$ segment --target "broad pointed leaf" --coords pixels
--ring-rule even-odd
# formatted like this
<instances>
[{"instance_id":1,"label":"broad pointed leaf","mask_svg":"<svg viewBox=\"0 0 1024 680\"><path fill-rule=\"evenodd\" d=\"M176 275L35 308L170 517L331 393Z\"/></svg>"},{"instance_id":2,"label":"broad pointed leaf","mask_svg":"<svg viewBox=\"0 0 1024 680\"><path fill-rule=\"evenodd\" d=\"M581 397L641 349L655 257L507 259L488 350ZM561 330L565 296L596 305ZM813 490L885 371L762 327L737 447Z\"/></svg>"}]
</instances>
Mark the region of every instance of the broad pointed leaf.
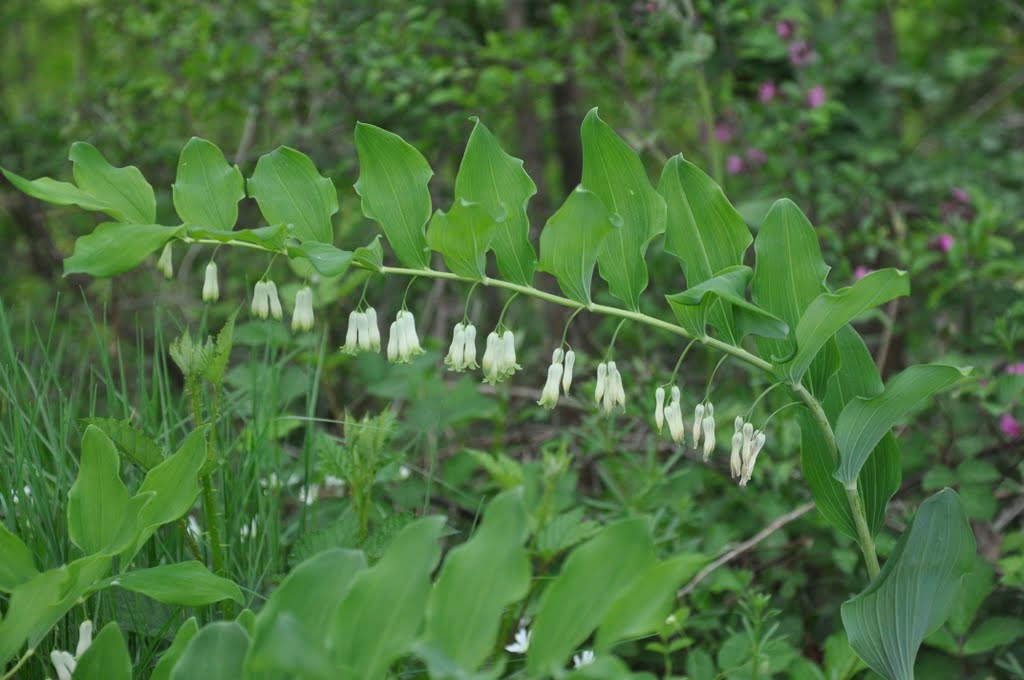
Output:
<instances>
[{"instance_id":1,"label":"broad pointed leaf","mask_svg":"<svg viewBox=\"0 0 1024 680\"><path fill-rule=\"evenodd\" d=\"M176 665L193 637L198 633L199 627L195 617L190 617L178 629L171 644L161 655L150 676L150 680L169 680L172 669Z\"/></svg>"},{"instance_id":2,"label":"broad pointed leaf","mask_svg":"<svg viewBox=\"0 0 1024 680\"><path fill-rule=\"evenodd\" d=\"M119 475L119 456L113 443L99 428L88 426L83 436L78 476L68 495L68 533L72 541L88 555L102 552L115 541L128 503L129 493Z\"/></svg>"},{"instance_id":3,"label":"broad pointed leaf","mask_svg":"<svg viewBox=\"0 0 1024 680\"><path fill-rule=\"evenodd\" d=\"M397 135L372 125L358 122L355 132L355 140L360 166L360 176L354 187L360 196L363 215L379 223L391 247L402 264L409 268L423 269L429 266L429 250L424 234L424 228L431 214L431 198L427 185L433 173L428 163L417 150Z\"/></svg>"},{"instance_id":4,"label":"broad pointed leaf","mask_svg":"<svg viewBox=\"0 0 1024 680\"><path fill-rule=\"evenodd\" d=\"M486 276L486 254L496 230L496 223L481 205L457 199L455 204L447 213L438 210L431 221L427 234L428 246L441 253L449 270L456 274L469 278L480 280Z\"/></svg>"},{"instance_id":5,"label":"broad pointed leaf","mask_svg":"<svg viewBox=\"0 0 1024 680\"><path fill-rule=\"evenodd\" d=\"M3 557L0 561L0 592L10 592L16 587L38 574L32 555L26 545L2 523L0 523L0 553Z\"/></svg>"},{"instance_id":6,"label":"broad pointed leaf","mask_svg":"<svg viewBox=\"0 0 1024 680\"><path fill-rule=\"evenodd\" d=\"M874 670L889 680L913 680L914 661L922 640L941 625L949 616L962 579L973 562L976 549L974 537L958 497L954 491L946 488L924 502L912 524L907 528L879 575L866 590L843 604L841 610L842 619L852 647Z\"/></svg>"},{"instance_id":7,"label":"broad pointed leaf","mask_svg":"<svg viewBox=\"0 0 1024 680\"><path fill-rule=\"evenodd\" d=\"M203 606L226 599L231 599L240 604L244 602L240 589L233 581L212 574L202 563L195 561L188 561L149 568L125 572L117 576L111 583L127 590L140 593L160 602L195 607Z\"/></svg>"},{"instance_id":8,"label":"broad pointed leaf","mask_svg":"<svg viewBox=\"0 0 1024 680\"><path fill-rule=\"evenodd\" d=\"M648 245L653 238L665 231L666 211L665 201L655 190L637 154L599 117L596 108L590 111L582 124L583 170L582 185L601 199L609 213L613 222L620 226L601 245L598 258L601 276L609 285L610 292L632 310L639 310L639 297L648 285L648 273L644 257Z\"/></svg>"},{"instance_id":9,"label":"broad pointed leaf","mask_svg":"<svg viewBox=\"0 0 1024 680\"><path fill-rule=\"evenodd\" d=\"M46 177L30 180L0 167L0 172L19 190L32 197L50 203L63 206L76 205L86 210L105 212L116 218L123 218L122 214L100 199L70 183L56 180Z\"/></svg>"},{"instance_id":10,"label":"broad pointed leaf","mask_svg":"<svg viewBox=\"0 0 1024 680\"><path fill-rule=\"evenodd\" d=\"M353 251L353 263L360 267L374 271L379 271L383 265L383 250L380 241L381 236L377 235L367 246L359 247Z\"/></svg>"},{"instance_id":11,"label":"broad pointed leaf","mask_svg":"<svg viewBox=\"0 0 1024 680\"><path fill-rule=\"evenodd\" d=\"M238 215L238 202L245 197L244 179L238 167L229 165L222 152L214 143L193 136L182 150L178 163L176 180L172 187L173 202L179 216L185 224L219 230L231 230L235 225Z\"/></svg>"},{"instance_id":12,"label":"broad pointed leaf","mask_svg":"<svg viewBox=\"0 0 1024 680\"><path fill-rule=\"evenodd\" d=\"M477 118L473 117L474 124L455 182L455 198L469 203L476 203L483 207L495 224L494 235L490 245L494 252L498 267L503 278L514 283L531 285L537 257L529 240L529 222L526 208L530 199L537 191L535 184L523 168L523 161L508 154L500 147L493 135Z\"/></svg>"},{"instance_id":13,"label":"broad pointed leaf","mask_svg":"<svg viewBox=\"0 0 1024 680\"><path fill-rule=\"evenodd\" d=\"M347 271L353 260L353 252L339 249L331 244L314 241L307 241L297 246L288 247L289 256L294 258L299 257L304 258L312 264L313 268L323 276L331 278L340 276Z\"/></svg>"},{"instance_id":14,"label":"broad pointed leaf","mask_svg":"<svg viewBox=\"0 0 1024 680\"><path fill-rule=\"evenodd\" d=\"M64 274L85 273L97 277L110 277L133 269L149 255L162 247L173 238L184 233L185 227L172 227L153 224L127 224L119 222L107 222L101 224L91 233L77 239L71 256L64 260Z\"/></svg>"},{"instance_id":15,"label":"broad pointed leaf","mask_svg":"<svg viewBox=\"0 0 1024 680\"><path fill-rule=\"evenodd\" d=\"M748 267L740 265L724 269L717 275L680 293L665 296L680 323L694 336L704 336L706 331L705 325L709 316L717 306L726 303L732 306L734 318L739 337L750 334L774 338L785 338L790 330L784 321L746 300L744 294L753 271Z\"/></svg>"},{"instance_id":16,"label":"broad pointed leaf","mask_svg":"<svg viewBox=\"0 0 1024 680\"><path fill-rule=\"evenodd\" d=\"M137 167L131 166L117 168L111 165L96 148L85 142L76 142L70 149L69 158L73 163L74 178L78 188L92 196L98 203L107 206L103 210L119 221L137 224L152 224L156 222L156 203L153 190Z\"/></svg>"},{"instance_id":17,"label":"broad pointed leaf","mask_svg":"<svg viewBox=\"0 0 1024 680\"><path fill-rule=\"evenodd\" d=\"M117 622L110 622L105 625L79 659L74 671L74 680L132 680L132 663L125 641Z\"/></svg>"},{"instance_id":18,"label":"broad pointed leaf","mask_svg":"<svg viewBox=\"0 0 1024 680\"><path fill-rule=\"evenodd\" d=\"M839 416L835 428L835 433L840 455L840 464L836 472L836 478L849 488L853 487L868 456L885 434L905 415L936 392L955 383L970 373L970 369L964 369L938 364L911 366L891 380L882 393L870 398L858 397L850 401Z\"/></svg>"},{"instance_id":19,"label":"broad pointed leaf","mask_svg":"<svg viewBox=\"0 0 1024 680\"><path fill-rule=\"evenodd\" d=\"M317 241L331 244L333 237L332 216L338 212L337 192L332 182L321 175L310 158L297 150L282 146L269 154L263 155L258 161L253 174L248 181L248 194L256 200L264 217L269 225L290 224L292 235L300 241Z\"/></svg>"},{"instance_id":20,"label":"broad pointed leaf","mask_svg":"<svg viewBox=\"0 0 1024 680\"><path fill-rule=\"evenodd\" d=\"M193 680L198 677L207 680L237 680L243 677L243 662L249 643L249 637L245 629L237 622L218 621L205 626L190 640L170 675L171 680Z\"/></svg>"},{"instance_id":21,"label":"broad pointed leaf","mask_svg":"<svg viewBox=\"0 0 1024 680\"><path fill-rule=\"evenodd\" d=\"M540 258L537 268L555 276L563 293L568 297L586 305L591 301L591 285L600 247L607 236L616 229L602 201L592 192L578 186L554 215L547 222L540 236Z\"/></svg>"},{"instance_id":22,"label":"broad pointed leaf","mask_svg":"<svg viewBox=\"0 0 1024 680\"><path fill-rule=\"evenodd\" d=\"M897 297L909 294L909 280L906 272L893 269L884 269L869 274L852 286L833 293L823 293L817 296L801 317L796 329L797 353L791 360L778 366L779 371L794 383L800 381L821 348L834 336L837 331L863 312Z\"/></svg>"}]
</instances>

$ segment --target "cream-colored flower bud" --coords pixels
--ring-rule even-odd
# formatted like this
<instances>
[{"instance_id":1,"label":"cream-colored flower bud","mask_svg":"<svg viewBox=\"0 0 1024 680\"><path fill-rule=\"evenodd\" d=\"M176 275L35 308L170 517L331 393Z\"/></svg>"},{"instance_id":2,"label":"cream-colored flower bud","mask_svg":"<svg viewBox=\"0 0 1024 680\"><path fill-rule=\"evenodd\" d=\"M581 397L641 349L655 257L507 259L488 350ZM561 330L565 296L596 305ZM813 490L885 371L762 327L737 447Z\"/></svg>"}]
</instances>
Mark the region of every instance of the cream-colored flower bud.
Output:
<instances>
[{"instance_id":1,"label":"cream-colored flower bud","mask_svg":"<svg viewBox=\"0 0 1024 680\"><path fill-rule=\"evenodd\" d=\"M456 371L460 371L464 370L465 356L465 335L466 329L464 323L461 322L456 324L453 330L453 335L449 350L444 360L445 365L451 370Z\"/></svg>"},{"instance_id":2,"label":"cream-colored flower bud","mask_svg":"<svg viewBox=\"0 0 1024 680\"><path fill-rule=\"evenodd\" d=\"M367 307L364 312L368 334L370 349L375 352L379 352L381 348L381 338L376 311L373 307Z\"/></svg>"},{"instance_id":3,"label":"cream-colored flower bud","mask_svg":"<svg viewBox=\"0 0 1024 680\"><path fill-rule=\"evenodd\" d=\"M359 350L358 343L358 331L361 318L363 314L356 310L352 310L349 315L348 326L346 332L346 339L342 351L348 354L357 354Z\"/></svg>"},{"instance_id":4,"label":"cream-colored flower bud","mask_svg":"<svg viewBox=\"0 0 1024 680\"><path fill-rule=\"evenodd\" d=\"M253 296L250 310L252 315L262 319L268 318L270 311L270 303L266 293L266 284L262 281L257 281L254 287Z\"/></svg>"},{"instance_id":5,"label":"cream-colored flower bud","mask_svg":"<svg viewBox=\"0 0 1024 680\"><path fill-rule=\"evenodd\" d=\"M166 279L171 279L173 276L173 252L172 243L168 242L163 249L157 263L157 267Z\"/></svg>"},{"instance_id":6,"label":"cream-colored flower bud","mask_svg":"<svg viewBox=\"0 0 1024 680\"><path fill-rule=\"evenodd\" d=\"M204 284L202 292L202 298L204 302L216 302L219 298L218 269L215 261L210 261L206 267Z\"/></svg>"},{"instance_id":7,"label":"cream-colored flower bud","mask_svg":"<svg viewBox=\"0 0 1024 680\"><path fill-rule=\"evenodd\" d=\"M563 370L563 365L560 363L552 363L548 369L547 378L538 404L546 408L550 409L554 408L557 403L559 396L559 388Z\"/></svg>"},{"instance_id":8,"label":"cream-colored flower bud","mask_svg":"<svg viewBox=\"0 0 1024 680\"><path fill-rule=\"evenodd\" d=\"M595 392L595 400L599 405L602 403L607 387L608 365L603 362L598 365Z\"/></svg>"},{"instance_id":9,"label":"cream-colored flower bud","mask_svg":"<svg viewBox=\"0 0 1024 680\"><path fill-rule=\"evenodd\" d=\"M398 343L401 332L398 321L396 320L390 325L389 332L389 337L386 354L389 362L394 363L398 361Z\"/></svg>"},{"instance_id":10,"label":"cream-colored flower bud","mask_svg":"<svg viewBox=\"0 0 1024 680\"><path fill-rule=\"evenodd\" d=\"M470 323L466 325L464 339L464 368L474 370L479 366L476 361L477 351L475 342L476 338L476 330L474 324Z\"/></svg>"},{"instance_id":11,"label":"cream-colored flower bud","mask_svg":"<svg viewBox=\"0 0 1024 680\"><path fill-rule=\"evenodd\" d=\"M663 428L665 416L665 389L662 387L657 387L655 394L656 405L655 410L655 421L658 432L661 433Z\"/></svg>"},{"instance_id":12,"label":"cream-colored flower bud","mask_svg":"<svg viewBox=\"0 0 1024 680\"><path fill-rule=\"evenodd\" d=\"M709 407L708 412L709 414L704 417L702 423L702 428L704 439L703 458L706 462L714 450L716 445L716 431L715 420L713 414L713 409Z\"/></svg>"},{"instance_id":13,"label":"cream-colored flower bud","mask_svg":"<svg viewBox=\"0 0 1024 680\"><path fill-rule=\"evenodd\" d=\"M494 385L499 381L498 366L501 350L501 340L496 332L490 332L486 340L485 351L482 360L482 368L484 375L484 382Z\"/></svg>"},{"instance_id":14,"label":"cream-colored flower bud","mask_svg":"<svg viewBox=\"0 0 1024 680\"><path fill-rule=\"evenodd\" d=\"M575 360L575 355L574 351L570 349L565 353L564 360L564 369L562 379L562 386L564 394L568 396L573 377L573 371Z\"/></svg>"},{"instance_id":15,"label":"cream-colored flower bud","mask_svg":"<svg viewBox=\"0 0 1024 680\"><path fill-rule=\"evenodd\" d=\"M552 364L560 364L563 362L564 352L561 347L557 347L552 354Z\"/></svg>"},{"instance_id":16,"label":"cream-colored flower bud","mask_svg":"<svg viewBox=\"0 0 1024 680\"><path fill-rule=\"evenodd\" d=\"M264 292L269 302L270 314L274 319L280 321L283 317L283 312L276 285L273 281L267 280L265 284Z\"/></svg>"},{"instance_id":17,"label":"cream-colored flower bud","mask_svg":"<svg viewBox=\"0 0 1024 680\"><path fill-rule=\"evenodd\" d=\"M742 472L742 457L741 453L743 444L743 437L742 432L735 432L732 437L732 448L730 456L730 469L732 478L738 477Z\"/></svg>"},{"instance_id":18,"label":"cream-colored flower bud","mask_svg":"<svg viewBox=\"0 0 1024 680\"><path fill-rule=\"evenodd\" d=\"M704 417L705 407L703 403L700 403L696 405L694 412L694 420L692 428L692 444L693 448L697 448L701 438L702 422Z\"/></svg>"}]
</instances>

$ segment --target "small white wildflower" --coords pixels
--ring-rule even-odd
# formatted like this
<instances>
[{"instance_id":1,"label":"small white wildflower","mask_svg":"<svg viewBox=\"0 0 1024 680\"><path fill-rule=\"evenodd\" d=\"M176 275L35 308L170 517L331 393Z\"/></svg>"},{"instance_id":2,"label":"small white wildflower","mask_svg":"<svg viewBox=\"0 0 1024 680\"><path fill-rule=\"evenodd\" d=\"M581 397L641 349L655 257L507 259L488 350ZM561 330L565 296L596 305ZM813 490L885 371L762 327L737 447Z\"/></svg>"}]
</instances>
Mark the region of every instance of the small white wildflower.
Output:
<instances>
[{"instance_id":1,"label":"small white wildflower","mask_svg":"<svg viewBox=\"0 0 1024 680\"><path fill-rule=\"evenodd\" d=\"M594 662L595 658L595 653L591 650L583 650L581 654L575 655L573 657L573 661L574 669L578 669Z\"/></svg>"},{"instance_id":2,"label":"small white wildflower","mask_svg":"<svg viewBox=\"0 0 1024 680\"><path fill-rule=\"evenodd\" d=\"M570 349L565 353L564 360L564 367L562 381L562 386L564 394L568 396L572 382L575 359L575 355L574 351Z\"/></svg>"},{"instance_id":3,"label":"small white wildflower","mask_svg":"<svg viewBox=\"0 0 1024 680\"><path fill-rule=\"evenodd\" d=\"M482 368L484 375L484 381L495 385L498 381L498 373L497 369L501 344L501 340L496 332L490 332L486 340L486 345L485 352L482 359Z\"/></svg>"},{"instance_id":4,"label":"small white wildflower","mask_svg":"<svg viewBox=\"0 0 1024 680\"><path fill-rule=\"evenodd\" d=\"M202 298L204 302L215 302L219 299L218 270L215 261L210 261L207 266L205 272L205 278L202 293Z\"/></svg>"},{"instance_id":5,"label":"small white wildflower","mask_svg":"<svg viewBox=\"0 0 1024 680\"><path fill-rule=\"evenodd\" d=\"M466 329L464 323L461 322L456 324L453 330L453 338L447 355L444 360L445 365L451 370L460 372L464 370L465 366L465 335Z\"/></svg>"},{"instance_id":6,"label":"small white wildflower","mask_svg":"<svg viewBox=\"0 0 1024 680\"><path fill-rule=\"evenodd\" d=\"M556 406L559 396L560 383L564 366L560 363L552 363L548 370L547 379L542 391L541 397L537 404L549 409L553 409Z\"/></svg>"},{"instance_id":7,"label":"small white wildflower","mask_svg":"<svg viewBox=\"0 0 1024 680\"><path fill-rule=\"evenodd\" d=\"M564 356L564 352L561 347L557 347L552 354L552 364L562 364Z\"/></svg>"},{"instance_id":8,"label":"small white wildflower","mask_svg":"<svg viewBox=\"0 0 1024 680\"><path fill-rule=\"evenodd\" d=\"M609 386L612 390L613 405L625 409L625 394L621 374L615 366L615 362L609 362Z\"/></svg>"},{"instance_id":9,"label":"small white wildflower","mask_svg":"<svg viewBox=\"0 0 1024 680\"><path fill-rule=\"evenodd\" d=\"M283 312L276 285L272 280L265 281L265 294L269 302L271 316L276 320L280 321L283 317Z\"/></svg>"},{"instance_id":10,"label":"small white wildflower","mask_svg":"<svg viewBox=\"0 0 1024 680\"><path fill-rule=\"evenodd\" d=\"M678 623L677 617L673 613L667 617L665 621L665 625L668 626L675 627Z\"/></svg>"},{"instance_id":11,"label":"small white wildflower","mask_svg":"<svg viewBox=\"0 0 1024 680\"><path fill-rule=\"evenodd\" d=\"M414 316L411 312L405 311L404 320L404 332L409 350L409 357L415 356L424 353L419 341L416 329Z\"/></svg>"},{"instance_id":12,"label":"small white wildflower","mask_svg":"<svg viewBox=\"0 0 1024 680\"><path fill-rule=\"evenodd\" d=\"M515 635L515 641L511 644L506 646L505 649L511 653L524 654L528 651L531 635L531 631L524 628L520 628Z\"/></svg>"},{"instance_id":13,"label":"small white wildflower","mask_svg":"<svg viewBox=\"0 0 1024 680\"><path fill-rule=\"evenodd\" d=\"M389 334L389 338L386 353L388 361L393 363L398 361L398 338L399 334L398 327L398 321L396 320L390 325Z\"/></svg>"},{"instance_id":14,"label":"small white wildflower","mask_svg":"<svg viewBox=\"0 0 1024 680\"><path fill-rule=\"evenodd\" d=\"M79 633L79 638L74 656L64 650L52 650L50 657L58 676L58 680L71 680L79 660L92 643L93 624L89 619L80 624Z\"/></svg>"},{"instance_id":15,"label":"small white wildflower","mask_svg":"<svg viewBox=\"0 0 1024 680\"><path fill-rule=\"evenodd\" d=\"M476 327L471 323L467 323L465 328L463 364L465 369L475 370L478 366L476 359L477 354L476 343Z\"/></svg>"},{"instance_id":16,"label":"small white wildflower","mask_svg":"<svg viewBox=\"0 0 1024 680\"><path fill-rule=\"evenodd\" d=\"M743 466L742 475L739 484L745 487L752 475L757 456L764 445L766 440L766 436L762 431L758 431L754 434L750 450L750 455L743 460Z\"/></svg>"},{"instance_id":17,"label":"small white wildflower","mask_svg":"<svg viewBox=\"0 0 1024 680\"><path fill-rule=\"evenodd\" d=\"M342 348L342 352L353 355L359 352L358 342L360 320L364 313L354 310L349 313L348 326L346 332L345 344Z\"/></svg>"},{"instance_id":18,"label":"small white wildflower","mask_svg":"<svg viewBox=\"0 0 1024 680\"><path fill-rule=\"evenodd\" d=\"M168 242L164 247L157 263L158 270L163 274L166 279L171 279L173 276L173 256L172 243Z\"/></svg>"},{"instance_id":19,"label":"small white wildflower","mask_svg":"<svg viewBox=\"0 0 1024 680\"><path fill-rule=\"evenodd\" d=\"M76 659L80 659L83 654L92 645L93 623L89 620L84 620L80 626L79 631L79 638L75 654Z\"/></svg>"},{"instance_id":20,"label":"small white wildflower","mask_svg":"<svg viewBox=\"0 0 1024 680\"><path fill-rule=\"evenodd\" d=\"M397 313L395 322L391 326L388 349L388 360L398 363L408 363L414 356L425 353L420 345L415 326L415 320L412 313L403 309Z\"/></svg>"},{"instance_id":21,"label":"small white wildflower","mask_svg":"<svg viewBox=\"0 0 1024 680\"><path fill-rule=\"evenodd\" d=\"M345 484L344 479L331 475L327 475L324 480L324 488L331 490L339 490L344 488Z\"/></svg>"},{"instance_id":22,"label":"small white wildflower","mask_svg":"<svg viewBox=\"0 0 1024 680\"><path fill-rule=\"evenodd\" d=\"M364 312L359 315L357 326L357 344L360 351L368 351L371 349L370 334L369 320L366 313Z\"/></svg>"},{"instance_id":23,"label":"small white wildflower","mask_svg":"<svg viewBox=\"0 0 1024 680\"><path fill-rule=\"evenodd\" d=\"M319 499L319 493L320 489L318 484L315 483L311 483L306 486L300 487L298 497L299 502L304 504L307 506L312 506L315 501Z\"/></svg>"},{"instance_id":24,"label":"small white wildflower","mask_svg":"<svg viewBox=\"0 0 1024 680\"><path fill-rule=\"evenodd\" d=\"M501 379L506 379L511 376L517 371L521 369L516 360L515 339L512 331L506 330L502 336L501 357L502 365L499 372L503 374Z\"/></svg>"},{"instance_id":25,"label":"small white wildflower","mask_svg":"<svg viewBox=\"0 0 1024 680\"><path fill-rule=\"evenodd\" d=\"M400 479L404 480L408 479L411 475L411 471L409 467L405 465L401 465L398 471L398 475Z\"/></svg>"},{"instance_id":26,"label":"small white wildflower","mask_svg":"<svg viewBox=\"0 0 1024 680\"><path fill-rule=\"evenodd\" d=\"M730 470L732 479L740 476L742 469L742 460L741 453L743 445L743 437L742 432L735 432L732 437L732 448L730 456Z\"/></svg>"},{"instance_id":27,"label":"small white wildflower","mask_svg":"<svg viewBox=\"0 0 1024 680\"><path fill-rule=\"evenodd\" d=\"M655 410L655 421L659 434L662 432L665 418L665 388L660 386L656 389L655 396L656 405Z\"/></svg>"},{"instance_id":28,"label":"small white wildflower","mask_svg":"<svg viewBox=\"0 0 1024 680\"><path fill-rule=\"evenodd\" d=\"M198 539L201 538L203 532L201 527L197 521L193 516L189 515L187 522L187 529L188 533L192 534L194 538Z\"/></svg>"},{"instance_id":29,"label":"small white wildflower","mask_svg":"<svg viewBox=\"0 0 1024 680\"><path fill-rule=\"evenodd\" d=\"M254 287L253 297L250 310L252 315L263 319L267 319L270 313L270 301L266 289L266 284L262 281L257 281Z\"/></svg>"},{"instance_id":30,"label":"small white wildflower","mask_svg":"<svg viewBox=\"0 0 1024 680\"><path fill-rule=\"evenodd\" d=\"M381 338L376 310L372 307L367 307L364 312L365 318L365 322L369 343L369 349L375 352L379 352L381 348Z\"/></svg>"},{"instance_id":31,"label":"small white wildflower","mask_svg":"<svg viewBox=\"0 0 1024 680\"><path fill-rule=\"evenodd\" d=\"M665 418L668 424L671 438L676 445L685 441L685 426L681 411L681 407L678 401L673 400L665 410Z\"/></svg>"},{"instance_id":32,"label":"small white wildflower","mask_svg":"<svg viewBox=\"0 0 1024 680\"><path fill-rule=\"evenodd\" d=\"M296 294L295 303L291 325L293 332L307 332L312 330L314 326L313 298L311 289L307 286L303 286Z\"/></svg>"},{"instance_id":33,"label":"small white wildflower","mask_svg":"<svg viewBox=\"0 0 1024 680\"><path fill-rule=\"evenodd\" d=\"M243 524L240 528L240 536L242 540L255 539L257 533L258 521L256 517L254 517L249 524Z\"/></svg>"},{"instance_id":34,"label":"small white wildflower","mask_svg":"<svg viewBox=\"0 0 1024 680\"><path fill-rule=\"evenodd\" d=\"M705 411L705 407L703 403L700 403L696 405L694 412L694 420L692 428L692 444L693 448L697 448L701 437L702 423Z\"/></svg>"},{"instance_id":35,"label":"small white wildflower","mask_svg":"<svg viewBox=\"0 0 1024 680\"><path fill-rule=\"evenodd\" d=\"M702 423L702 428L704 439L703 457L706 462L714 450L716 445L716 430L713 404L708 403Z\"/></svg>"},{"instance_id":36,"label":"small white wildflower","mask_svg":"<svg viewBox=\"0 0 1024 680\"><path fill-rule=\"evenodd\" d=\"M598 365L595 392L595 400L600 406L607 389L608 364L603 362Z\"/></svg>"}]
</instances>

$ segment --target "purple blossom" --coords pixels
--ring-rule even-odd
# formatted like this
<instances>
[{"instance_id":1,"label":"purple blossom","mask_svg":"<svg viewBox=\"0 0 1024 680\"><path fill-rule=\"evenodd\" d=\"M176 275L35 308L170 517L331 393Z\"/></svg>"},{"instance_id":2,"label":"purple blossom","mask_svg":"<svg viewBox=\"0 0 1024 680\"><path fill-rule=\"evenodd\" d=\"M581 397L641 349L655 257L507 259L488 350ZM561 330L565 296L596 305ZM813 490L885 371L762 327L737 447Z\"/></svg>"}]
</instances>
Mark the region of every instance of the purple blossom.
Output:
<instances>
[{"instance_id":1,"label":"purple blossom","mask_svg":"<svg viewBox=\"0 0 1024 680\"><path fill-rule=\"evenodd\" d=\"M759 148L751 147L746 152L746 159L754 166L758 166L762 165L768 160L765 152Z\"/></svg>"},{"instance_id":2,"label":"purple blossom","mask_svg":"<svg viewBox=\"0 0 1024 680\"><path fill-rule=\"evenodd\" d=\"M872 272L872 270L864 265L858 265L854 271L854 280L855 282L860 280Z\"/></svg>"},{"instance_id":3,"label":"purple blossom","mask_svg":"<svg viewBox=\"0 0 1024 680\"><path fill-rule=\"evenodd\" d=\"M735 175L741 173L744 169L744 161L738 154L732 154L727 158L726 165L727 172L731 175Z\"/></svg>"},{"instance_id":4,"label":"purple blossom","mask_svg":"<svg viewBox=\"0 0 1024 680\"><path fill-rule=\"evenodd\" d=\"M960 187L953 187L951 190L951 194L955 201L967 205L971 203L970 197L966 190Z\"/></svg>"},{"instance_id":5,"label":"purple blossom","mask_svg":"<svg viewBox=\"0 0 1024 680\"><path fill-rule=\"evenodd\" d=\"M776 97L776 84L772 81L766 81L759 86L759 101L766 104L771 102Z\"/></svg>"},{"instance_id":6,"label":"purple blossom","mask_svg":"<svg viewBox=\"0 0 1024 680\"><path fill-rule=\"evenodd\" d=\"M779 38L786 40L790 38L794 35L796 28L795 23L790 20L784 20L776 23L776 31Z\"/></svg>"},{"instance_id":7,"label":"purple blossom","mask_svg":"<svg viewBox=\"0 0 1024 680\"><path fill-rule=\"evenodd\" d=\"M1015 419L1012 415L1007 413L1002 415L1000 419L999 428L1003 435L1010 439L1015 439L1021 437L1022 429L1020 422Z\"/></svg>"},{"instance_id":8,"label":"purple blossom","mask_svg":"<svg viewBox=\"0 0 1024 680\"><path fill-rule=\"evenodd\" d=\"M944 233L939 236L936 241L937 247L942 251L947 253L951 251L955 244L955 239L950 233Z\"/></svg>"},{"instance_id":9,"label":"purple blossom","mask_svg":"<svg viewBox=\"0 0 1024 680\"><path fill-rule=\"evenodd\" d=\"M808 41L804 40L800 40L790 43L788 50L790 63L796 67L803 67L808 65L816 58L816 54Z\"/></svg>"},{"instance_id":10,"label":"purple blossom","mask_svg":"<svg viewBox=\"0 0 1024 680\"><path fill-rule=\"evenodd\" d=\"M978 382L978 386L982 388L987 388L989 384L989 380L987 379L980 379Z\"/></svg>"},{"instance_id":11,"label":"purple blossom","mask_svg":"<svg viewBox=\"0 0 1024 680\"><path fill-rule=\"evenodd\" d=\"M1013 375L1024 375L1024 362L1016 362L1010 364L1006 366L1004 370L1006 374Z\"/></svg>"},{"instance_id":12,"label":"purple blossom","mask_svg":"<svg viewBox=\"0 0 1024 680\"><path fill-rule=\"evenodd\" d=\"M733 130L729 124L723 121L719 121L715 125L714 131L716 139L721 142L726 143L730 142L733 138Z\"/></svg>"},{"instance_id":13,"label":"purple blossom","mask_svg":"<svg viewBox=\"0 0 1024 680\"><path fill-rule=\"evenodd\" d=\"M824 86L820 85L816 85L808 91L806 99L807 106L812 109L817 109L824 105L826 101L826 92Z\"/></svg>"}]
</instances>

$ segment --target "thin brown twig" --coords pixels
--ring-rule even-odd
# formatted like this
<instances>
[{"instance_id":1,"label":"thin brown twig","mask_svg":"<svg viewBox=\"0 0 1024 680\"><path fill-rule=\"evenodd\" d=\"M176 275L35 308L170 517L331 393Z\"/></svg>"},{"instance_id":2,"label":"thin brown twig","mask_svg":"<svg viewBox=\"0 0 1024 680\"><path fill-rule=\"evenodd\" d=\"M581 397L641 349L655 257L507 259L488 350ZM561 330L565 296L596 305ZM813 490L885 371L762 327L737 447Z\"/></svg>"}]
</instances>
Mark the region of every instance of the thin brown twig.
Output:
<instances>
[{"instance_id":1,"label":"thin brown twig","mask_svg":"<svg viewBox=\"0 0 1024 680\"><path fill-rule=\"evenodd\" d=\"M687 585L677 592L677 599L681 599L690 593L707 577L716 570L753 548L779 529L802 516L815 507L814 502L809 502L775 519L751 538L739 544L720 557L700 571Z\"/></svg>"}]
</instances>

